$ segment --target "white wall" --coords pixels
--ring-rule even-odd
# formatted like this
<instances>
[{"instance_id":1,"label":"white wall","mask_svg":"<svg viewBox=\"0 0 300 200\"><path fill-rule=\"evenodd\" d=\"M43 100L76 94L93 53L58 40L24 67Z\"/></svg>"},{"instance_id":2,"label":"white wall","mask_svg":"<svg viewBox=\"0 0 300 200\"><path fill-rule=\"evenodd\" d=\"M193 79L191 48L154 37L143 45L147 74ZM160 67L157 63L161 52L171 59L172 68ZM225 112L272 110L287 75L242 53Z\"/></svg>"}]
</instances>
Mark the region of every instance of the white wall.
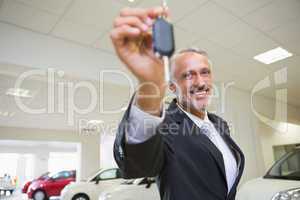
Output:
<instances>
[{"instance_id":1,"label":"white wall","mask_svg":"<svg viewBox=\"0 0 300 200\"><path fill-rule=\"evenodd\" d=\"M261 175L264 173L263 158L262 159L261 149L258 136L256 130L257 123L256 122L255 117L251 110L251 104L250 92L241 90L234 87L227 88L225 95L225 102L221 103L219 99L219 108L217 113L225 119L231 127L231 134L234 140L238 143L245 155L246 162L245 169L241 182L243 182ZM222 113L220 107L223 103L225 107L224 113Z\"/></svg>"},{"instance_id":2,"label":"white wall","mask_svg":"<svg viewBox=\"0 0 300 200\"><path fill-rule=\"evenodd\" d=\"M114 159L113 154L113 147L115 136L109 135L103 135L101 138L100 154L100 158L101 168L104 167L102 168L116 167L117 165Z\"/></svg>"},{"instance_id":3,"label":"white wall","mask_svg":"<svg viewBox=\"0 0 300 200\"><path fill-rule=\"evenodd\" d=\"M24 155L20 155L18 159L16 174L18 178L18 182L19 186L24 184L23 183L26 181L26 157Z\"/></svg>"},{"instance_id":4,"label":"white wall","mask_svg":"<svg viewBox=\"0 0 300 200\"><path fill-rule=\"evenodd\" d=\"M251 96L250 92L241 90L232 86L226 91L225 108L225 113L221 113L219 106L217 113L225 118L228 123L232 125L232 136L242 149L246 158L246 162L245 171L241 182L264 175L269 168L274 162L273 146L276 145L291 144L300 143L300 126L296 124L300 124L300 108L292 106L280 101L277 102L273 99L260 96L254 96L253 109L251 107ZM277 106L276 105L286 106L286 110L287 122L289 123L287 132L281 133L263 122L254 114L254 110L271 119L275 119ZM280 116L286 114L281 110ZM219 105L220 107L220 100L218 101Z\"/></svg>"},{"instance_id":5,"label":"white wall","mask_svg":"<svg viewBox=\"0 0 300 200\"><path fill-rule=\"evenodd\" d=\"M257 131L262 149L262 153L264 160L264 166L266 170L271 167L274 162L274 157L273 146L279 145L283 145L300 143L300 108L293 106L289 105L285 105L287 113L286 117L286 121L282 124L278 124L285 129L276 129L276 127L272 127L259 120L258 121ZM260 97L255 103L256 107L261 111L261 114L273 119L274 117L276 106L275 107L276 102L273 100L268 98L264 98Z\"/></svg>"}]
</instances>

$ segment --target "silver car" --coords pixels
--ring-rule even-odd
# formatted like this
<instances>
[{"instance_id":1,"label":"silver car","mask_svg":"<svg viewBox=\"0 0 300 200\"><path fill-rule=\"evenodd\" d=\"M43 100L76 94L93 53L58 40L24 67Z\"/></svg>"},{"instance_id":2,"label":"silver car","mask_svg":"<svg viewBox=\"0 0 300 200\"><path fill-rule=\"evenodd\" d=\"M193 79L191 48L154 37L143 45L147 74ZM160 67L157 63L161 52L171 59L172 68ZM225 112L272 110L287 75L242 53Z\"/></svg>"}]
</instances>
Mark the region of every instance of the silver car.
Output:
<instances>
[{"instance_id":1,"label":"silver car","mask_svg":"<svg viewBox=\"0 0 300 200\"><path fill-rule=\"evenodd\" d=\"M100 169L97 173L92 176L86 181L82 181L74 183L69 184L62 190L61 195L61 200L96 200L102 192L109 190L110 188L114 188L124 181L125 180L121 178L121 176L120 172L118 168L109 168L105 169Z\"/></svg>"},{"instance_id":2,"label":"silver car","mask_svg":"<svg viewBox=\"0 0 300 200\"><path fill-rule=\"evenodd\" d=\"M264 177L262 177L246 182L240 189L237 194L237 200L300 200L300 148L286 154L274 164Z\"/></svg>"}]
</instances>

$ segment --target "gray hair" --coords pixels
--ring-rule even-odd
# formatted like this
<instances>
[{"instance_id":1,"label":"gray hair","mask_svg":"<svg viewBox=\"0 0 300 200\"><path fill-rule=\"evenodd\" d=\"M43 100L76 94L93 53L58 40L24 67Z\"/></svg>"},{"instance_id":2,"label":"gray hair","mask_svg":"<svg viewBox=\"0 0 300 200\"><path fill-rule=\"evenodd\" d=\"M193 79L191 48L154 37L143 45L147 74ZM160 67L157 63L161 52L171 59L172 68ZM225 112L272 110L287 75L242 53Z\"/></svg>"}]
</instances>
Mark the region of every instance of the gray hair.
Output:
<instances>
[{"instance_id":1,"label":"gray hair","mask_svg":"<svg viewBox=\"0 0 300 200\"><path fill-rule=\"evenodd\" d=\"M212 64L211 60L210 60L207 52L201 49L194 47L189 47L191 48L186 48L178 50L171 58L170 62L170 66L171 70L170 68L171 74L170 72L171 77L171 81L175 80L173 78L173 74L172 70L173 66L175 63L176 58L180 55L184 53L195 53L199 54L208 58L208 62L211 69L212 68Z\"/></svg>"}]
</instances>

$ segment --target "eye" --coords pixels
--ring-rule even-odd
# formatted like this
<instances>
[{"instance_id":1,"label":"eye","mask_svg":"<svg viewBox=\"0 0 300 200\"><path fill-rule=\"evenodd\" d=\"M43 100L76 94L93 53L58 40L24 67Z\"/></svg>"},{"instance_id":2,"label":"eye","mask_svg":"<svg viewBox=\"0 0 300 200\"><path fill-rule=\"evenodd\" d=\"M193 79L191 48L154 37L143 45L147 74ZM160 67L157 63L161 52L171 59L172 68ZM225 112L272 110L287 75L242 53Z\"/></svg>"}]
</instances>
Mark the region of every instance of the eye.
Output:
<instances>
[{"instance_id":1,"label":"eye","mask_svg":"<svg viewBox=\"0 0 300 200\"><path fill-rule=\"evenodd\" d=\"M211 73L210 69L206 68L204 69L202 69L200 73L202 74L200 75L207 76L211 74Z\"/></svg>"},{"instance_id":2,"label":"eye","mask_svg":"<svg viewBox=\"0 0 300 200\"><path fill-rule=\"evenodd\" d=\"M193 73L189 71L189 72L183 74L183 79L189 80L192 79L193 75Z\"/></svg>"}]
</instances>

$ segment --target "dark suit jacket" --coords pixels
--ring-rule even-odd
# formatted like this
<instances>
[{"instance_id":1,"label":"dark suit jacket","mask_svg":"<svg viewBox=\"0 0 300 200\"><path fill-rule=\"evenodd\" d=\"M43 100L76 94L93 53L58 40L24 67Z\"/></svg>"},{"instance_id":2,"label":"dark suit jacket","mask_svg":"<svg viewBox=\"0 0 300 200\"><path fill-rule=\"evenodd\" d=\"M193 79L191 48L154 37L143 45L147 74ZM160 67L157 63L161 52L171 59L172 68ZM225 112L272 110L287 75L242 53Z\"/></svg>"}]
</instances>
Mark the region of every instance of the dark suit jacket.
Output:
<instances>
[{"instance_id":1,"label":"dark suit jacket","mask_svg":"<svg viewBox=\"0 0 300 200\"><path fill-rule=\"evenodd\" d=\"M155 177L156 175L161 198L163 200L235 200L236 189L244 169L244 156L242 152L235 142L230 138L228 124L220 117L208 112L208 117L232 151L237 161L239 171L235 182L231 190L228 192L223 157L221 153L206 135L202 134L201 131L177 105L175 99L169 107L164 120L156 130L156 134L146 141L139 144L128 144L125 140L125 135L128 127L133 123L128 121L131 102L119 126L114 146L114 156L124 178Z\"/></svg>"}]
</instances>

